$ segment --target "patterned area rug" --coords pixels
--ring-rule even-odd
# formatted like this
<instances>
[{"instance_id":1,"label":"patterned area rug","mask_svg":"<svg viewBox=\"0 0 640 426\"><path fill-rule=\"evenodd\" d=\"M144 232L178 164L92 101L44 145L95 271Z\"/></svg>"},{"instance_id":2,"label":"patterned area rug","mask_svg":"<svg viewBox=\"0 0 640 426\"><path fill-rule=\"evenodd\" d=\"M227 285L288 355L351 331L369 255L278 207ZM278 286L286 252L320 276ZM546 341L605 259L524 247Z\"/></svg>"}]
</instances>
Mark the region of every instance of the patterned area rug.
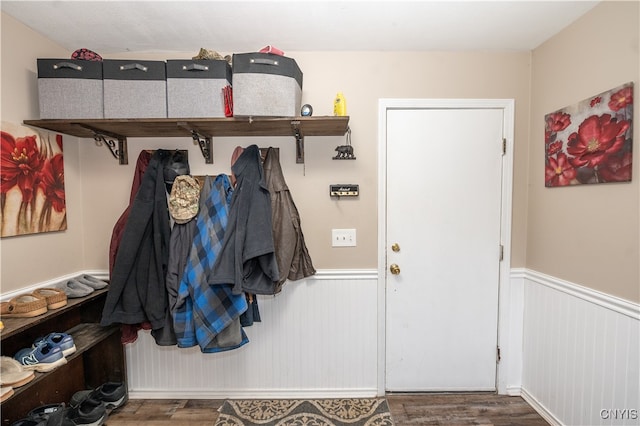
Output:
<instances>
[{"instance_id":1,"label":"patterned area rug","mask_svg":"<svg viewBox=\"0 0 640 426\"><path fill-rule=\"evenodd\" d=\"M215 425L220 426L333 426L347 425L352 426L387 426L394 425L385 398L373 398L371 399L320 399L308 400L286 399L258 400L226 400L219 410L220 414Z\"/></svg>"}]
</instances>

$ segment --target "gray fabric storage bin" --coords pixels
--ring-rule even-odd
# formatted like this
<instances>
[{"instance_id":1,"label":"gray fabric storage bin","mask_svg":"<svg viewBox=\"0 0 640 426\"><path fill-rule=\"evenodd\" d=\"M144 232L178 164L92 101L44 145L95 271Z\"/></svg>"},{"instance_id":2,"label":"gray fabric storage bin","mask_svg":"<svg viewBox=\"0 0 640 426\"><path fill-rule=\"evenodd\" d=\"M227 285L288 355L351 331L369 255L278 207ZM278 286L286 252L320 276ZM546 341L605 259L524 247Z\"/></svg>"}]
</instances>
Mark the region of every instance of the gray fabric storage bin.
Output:
<instances>
[{"instance_id":1,"label":"gray fabric storage bin","mask_svg":"<svg viewBox=\"0 0 640 426\"><path fill-rule=\"evenodd\" d=\"M265 53L245 53L233 55L233 108L234 116L267 116L280 117L299 116L300 112L302 92L302 73L294 59L278 55Z\"/></svg>"},{"instance_id":2,"label":"gray fabric storage bin","mask_svg":"<svg viewBox=\"0 0 640 426\"><path fill-rule=\"evenodd\" d=\"M104 119L103 106L103 72L102 63L97 61L74 60L68 59L37 59L39 110L41 119Z\"/></svg>"},{"instance_id":3,"label":"gray fabric storage bin","mask_svg":"<svg viewBox=\"0 0 640 426\"><path fill-rule=\"evenodd\" d=\"M182 118L189 117L193 118L220 117L225 117L224 100L222 90L225 86L231 85L231 67L229 63L223 60L167 60L166 67L167 76L166 80L167 88L167 114L169 118L178 117Z\"/></svg>"},{"instance_id":4,"label":"gray fabric storage bin","mask_svg":"<svg viewBox=\"0 0 640 426\"><path fill-rule=\"evenodd\" d=\"M166 67L164 61L116 60L103 60L104 107L104 118L167 118Z\"/></svg>"}]
</instances>

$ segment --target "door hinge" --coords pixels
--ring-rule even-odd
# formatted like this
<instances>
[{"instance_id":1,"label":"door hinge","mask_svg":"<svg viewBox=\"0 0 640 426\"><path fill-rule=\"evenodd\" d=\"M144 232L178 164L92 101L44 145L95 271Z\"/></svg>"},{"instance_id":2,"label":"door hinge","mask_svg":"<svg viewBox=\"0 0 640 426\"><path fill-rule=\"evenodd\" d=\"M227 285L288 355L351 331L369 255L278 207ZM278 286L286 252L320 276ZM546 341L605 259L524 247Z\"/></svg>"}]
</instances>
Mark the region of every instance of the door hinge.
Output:
<instances>
[{"instance_id":1,"label":"door hinge","mask_svg":"<svg viewBox=\"0 0 640 426\"><path fill-rule=\"evenodd\" d=\"M501 245L499 247L499 261L503 261L504 257L504 247L505 246Z\"/></svg>"},{"instance_id":2,"label":"door hinge","mask_svg":"<svg viewBox=\"0 0 640 426\"><path fill-rule=\"evenodd\" d=\"M501 357L500 348L501 347L497 346L496 357L496 363L499 363L501 361Z\"/></svg>"},{"instance_id":3,"label":"door hinge","mask_svg":"<svg viewBox=\"0 0 640 426\"><path fill-rule=\"evenodd\" d=\"M502 152L504 156L506 153L506 145L507 143L506 138L503 138L502 141Z\"/></svg>"}]
</instances>

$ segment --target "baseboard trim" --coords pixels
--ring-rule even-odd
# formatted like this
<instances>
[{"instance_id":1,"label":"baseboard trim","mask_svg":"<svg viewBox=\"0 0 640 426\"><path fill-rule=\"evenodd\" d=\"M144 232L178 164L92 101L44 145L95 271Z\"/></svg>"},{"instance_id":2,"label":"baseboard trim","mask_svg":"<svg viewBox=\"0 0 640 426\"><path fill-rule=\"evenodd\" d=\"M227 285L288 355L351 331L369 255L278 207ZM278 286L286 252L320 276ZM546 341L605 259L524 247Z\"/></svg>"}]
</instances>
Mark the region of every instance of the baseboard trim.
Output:
<instances>
[{"instance_id":1,"label":"baseboard trim","mask_svg":"<svg viewBox=\"0 0 640 426\"><path fill-rule=\"evenodd\" d=\"M506 389L506 395L511 396L521 396L522 389L521 386L507 386Z\"/></svg>"},{"instance_id":2,"label":"baseboard trim","mask_svg":"<svg viewBox=\"0 0 640 426\"><path fill-rule=\"evenodd\" d=\"M526 391L526 389L522 388L520 396L541 416L550 424L553 426L563 426L559 419L556 418L552 413L547 410L545 406L541 404L538 400Z\"/></svg>"},{"instance_id":3,"label":"baseboard trim","mask_svg":"<svg viewBox=\"0 0 640 426\"><path fill-rule=\"evenodd\" d=\"M177 398L184 399L272 399L333 398L372 398L377 397L377 389L372 388L368 389L295 389L288 390L278 389L255 389L251 390L243 389L207 390L180 390L178 395L175 390L167 389L138 389L134 391L129 391L129 398L134 399L173 399Z\"/></svg>"}]
</instances>

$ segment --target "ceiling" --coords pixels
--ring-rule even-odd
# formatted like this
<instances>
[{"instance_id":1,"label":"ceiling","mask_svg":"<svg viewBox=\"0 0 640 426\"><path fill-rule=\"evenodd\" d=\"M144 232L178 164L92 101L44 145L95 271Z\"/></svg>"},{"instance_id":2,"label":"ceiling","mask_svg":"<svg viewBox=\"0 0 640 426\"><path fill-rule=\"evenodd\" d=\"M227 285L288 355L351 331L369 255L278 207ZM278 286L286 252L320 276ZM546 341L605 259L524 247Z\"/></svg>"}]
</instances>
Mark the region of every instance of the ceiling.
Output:
<instances>
[{"instance_id":1,"label":"ceiling","mask_svg":"<svg viewBox=\"0 0 640 426\"><path fill-rule=\"evenodd\" d=\"M203 47L225 54L255 51L269 44L285 51L362 51L489 50L532 50L570 24L596 5L600 1L459 1L455 0L441 1L422 0L404 1L325 0L253 1L142 1L14 1L2 0L0 4L3 11L72 52L78 48L84 47L104 55L126 52L196 52Z\"/></svg>"}]
</instances>

